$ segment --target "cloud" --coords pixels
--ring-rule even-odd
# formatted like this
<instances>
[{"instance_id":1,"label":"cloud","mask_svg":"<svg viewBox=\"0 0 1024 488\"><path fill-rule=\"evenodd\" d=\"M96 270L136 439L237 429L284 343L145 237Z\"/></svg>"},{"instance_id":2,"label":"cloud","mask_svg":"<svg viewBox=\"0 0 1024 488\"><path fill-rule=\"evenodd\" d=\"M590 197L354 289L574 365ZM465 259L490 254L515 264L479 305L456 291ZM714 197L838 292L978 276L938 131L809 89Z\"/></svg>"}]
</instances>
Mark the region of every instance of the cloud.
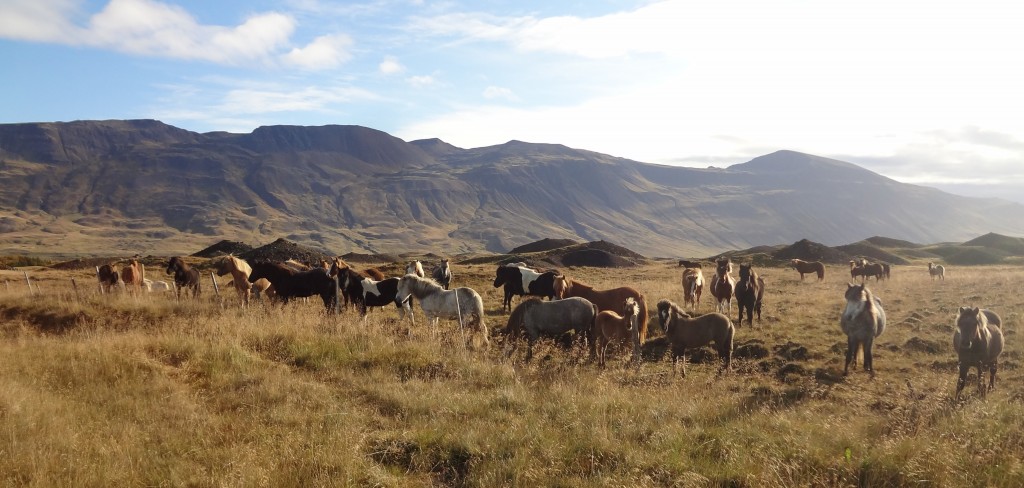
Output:
<instances>
[{"instance_id":1,"label":"cloud","mask_svg":"<svg viewBox=\"0 0 1024 488\"><path fill-rule=\"evenodd\" d=\"M336 34L317 37L314 41L305 47L293 49L282 58L289 64L307 69L317 69L334 68L351 59L350 49L354 42L349 36L342 34Z\"/></svg>"},{"instance_id":2,"label":"cloud","mask_svg":"<svg viewBox=\"0 0 1024 488\"><path fill-rule=\"evenodd\" d=\"M114 50L137 55L203 61L227 65L284 65L312 69L334 68L351 58L352 39L344 34L322 35L303 47L292 47L290 41L298 22L290 15L278 12L255 13L236 26L203 25L182 7L154 0L113 0L83 23L74 23L73 18L83 17L76 7L79 3L69 0L15 0L0 17L0 37L37 42L47 42Z\"/></svg>"},{"instance_id":3,"label":"cloud","mask_svg":"<svg viewBox=\"0 0 1024 488\"><path fill-rule=\"evenodd\" d=\"M494 86L487 86L482 94L485 99L502 99L512 101L518 100L518 98L509 88Z\"/></svg>"},{"instance_id":4,"label":"cloud","mask_svg":"<svg viewBox=\"0 0 1024 488\"><path fill-rule=\"evenodd\" d=\"M399 63L397 58L394 56L386 56L383 61L379 65L379 69L380 73L387 75L395 74L400 73L405 69L403 65Z\"/></svg>"},{"instance_id":5,"label":"cloud","mask_svg":"<svg viewBox=\"0 0 1024 488\"><path fill-rule=\"evenodd\" d=\"M417 75L406 78L406 82L414 87L419 88L435 85L436 81L434 77L430 75Z\"/></svg>"}]
</instances>

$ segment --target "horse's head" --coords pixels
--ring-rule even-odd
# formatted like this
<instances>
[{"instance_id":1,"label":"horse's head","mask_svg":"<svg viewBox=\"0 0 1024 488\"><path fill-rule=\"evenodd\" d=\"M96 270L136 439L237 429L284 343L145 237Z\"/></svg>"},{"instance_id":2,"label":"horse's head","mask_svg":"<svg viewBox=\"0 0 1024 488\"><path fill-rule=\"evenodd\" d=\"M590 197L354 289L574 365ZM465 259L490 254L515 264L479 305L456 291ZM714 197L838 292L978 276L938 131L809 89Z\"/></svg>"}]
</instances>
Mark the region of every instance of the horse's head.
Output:
<instances>
[{"instance_id":1,"label":"horse's head","mask_svg":"<svg viewBox=\"0 0 1024 488\"><path fill-rule=\"evenodd\" d=\"M667 299L662 299L657 304L658 316L659 324L664 331L668 332L669 324L672 318L672 303Z\"/></svg>"},{"instance_id":2,"label":"horse's head","mask_svg":"<svg viewBox=\"0 0 1024 488\"><path fill-rule=\"evenodd\" d=\"M859 314L865 307L869 305L870 292L865 285L855 285L848 282L848 287L844 295L847 302L843 314L844 318L851 320Z\"/></svg>"},{"instance_id":3,"label":"horse's head","mask_svg":"<svg viewBox=\"0 0 1024 488\"><path fill-rule=\"evenodd\" d=\"M167 265L166 274L174 274L177 270L182 269L183 262L180 257L175 256L175 257L170 258ZM129 262L132 267L137 266L137 261L133 259Z\"/></svg>"},{"instance_id":4,"label":"horse's head","mask_svg":"<svg viewBox=\"0 0 1024 488\"><path fill-rule=\"evenodd\" d=\"M501 286L510 279L510 273L512 273L513 268L509 268L508 266L504 265L498 265L496 272L496 277L493 285L496 289Z\"/></svg>"},{"instance_id":5,"label":"horse's head","mask_svg":"<svg viewBox=\"0 0 1024 488\"><path fill-rule=\"evenodd\" d=\"M744 265L742 263L739 267L739 273L740 281L746 282L751 280L752 269L752 265L748 264Z\"/></svg>"},{"instance_id":6,"label":"horse's head","mask_svg":"<svg viewBox=\"0 0 1024 488\"><path fill-rule=\"evenodd\" d=\"M717 260L716 265L717 273L721 276L726 276L732 272L732 264L731 259L727 258L725 259Z\"/></svg>"},{"instance_id":7,"label":"horse's head","mask_svg":"<svg viewBox=\"0 0 1024 488\"><path fill-rule=\"evenodd\" d=\"M557 299L564 299L570 291L572 287L571 279L564 275L555 275L552 283L552 287L554 294Z\"/></svg>"},{"instance_id":8,"label":"horse's head","mask_svg":"<svg viewBox=\"0 0 1024 488\"><path fill-rule=\"evenodd\" d=\"M987 319L984 313L978 308L964 307L960 307L957 319L957 329L960 335L960 349L965 351L973 348L975 343L983 340L983 330L987 329Z\"/></svg>"},{"instance_id":9,"label":"horse's head","mask_svg":"<svg viewBox=\"0 0 1024 488\"><path fill-rule=\"evenodd\" d=\"M623 317L626 319L629 326L628 330L638 330L639 306L633 297L627 297L623 306Z\"/></svg>"}]
</instances>

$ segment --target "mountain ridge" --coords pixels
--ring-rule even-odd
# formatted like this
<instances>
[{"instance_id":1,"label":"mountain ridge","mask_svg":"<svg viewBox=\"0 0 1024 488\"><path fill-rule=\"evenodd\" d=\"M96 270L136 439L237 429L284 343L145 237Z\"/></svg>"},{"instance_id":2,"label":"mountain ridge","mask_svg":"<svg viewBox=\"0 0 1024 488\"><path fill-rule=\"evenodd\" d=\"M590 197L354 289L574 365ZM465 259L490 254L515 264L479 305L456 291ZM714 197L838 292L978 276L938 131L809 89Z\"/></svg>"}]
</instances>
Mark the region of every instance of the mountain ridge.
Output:
<instances>
[{"instance_id":1,"label":"mountain ridge","mask_svg":"<svg viewBox=\"0 0 1024 488\"><path fill-rule=\"evenodd\" d=\"M779 151L727 168L701 169L655 165L555 144L537 144L514 140L493 146L463 149L434 138L407 142L376 129L353 125L261 127L247 134L192 132L153 120L0 124L0 253L39 248L65 253L104 251L190 253L212 240L227 239L258 245L282 238L334 252L501 252L542 238L614 242L649 256L709 255L726 250L790 242L801 237L835 246L879 235L915 242L960 241L990 232L1012 234L1024 226L1024 206L1004 201L961 197L929 188L900 183L853 164L792 151Z\"/></svg>"}]
</instances>

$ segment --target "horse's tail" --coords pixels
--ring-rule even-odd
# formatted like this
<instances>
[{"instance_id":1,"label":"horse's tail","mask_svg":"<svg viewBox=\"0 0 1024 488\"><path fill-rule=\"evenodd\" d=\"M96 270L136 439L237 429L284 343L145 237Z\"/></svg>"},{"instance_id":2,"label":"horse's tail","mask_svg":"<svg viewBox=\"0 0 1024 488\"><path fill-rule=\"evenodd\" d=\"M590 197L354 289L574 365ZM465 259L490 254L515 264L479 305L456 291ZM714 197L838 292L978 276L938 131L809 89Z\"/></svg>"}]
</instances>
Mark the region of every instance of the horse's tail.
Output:
<instances>
[{"instance_id":1,"label":"horse's tail","mask_svg":"<svg viewBox=\"0 0 1024 488\"><path fill-rule=\"evenodd\" d=\"M639 297L638 303L639 309L639 321L638 325L639 325L638 337L641 345L645 342L648 328L648 313L645 296L641 293L638 293Z\"/></svg>"},{"instance_id":2,"label":"horse's tail","mask_svg":"<svg viewBox=\"0 0 1024 488\"><path fill-rule=\"evenodd\" d=\"M816 268L817 276L819 281L824 280L825 274L825 269L824 264L819 262L818 264L817 262L817 270Z\"/></svg>"}]
</instances>

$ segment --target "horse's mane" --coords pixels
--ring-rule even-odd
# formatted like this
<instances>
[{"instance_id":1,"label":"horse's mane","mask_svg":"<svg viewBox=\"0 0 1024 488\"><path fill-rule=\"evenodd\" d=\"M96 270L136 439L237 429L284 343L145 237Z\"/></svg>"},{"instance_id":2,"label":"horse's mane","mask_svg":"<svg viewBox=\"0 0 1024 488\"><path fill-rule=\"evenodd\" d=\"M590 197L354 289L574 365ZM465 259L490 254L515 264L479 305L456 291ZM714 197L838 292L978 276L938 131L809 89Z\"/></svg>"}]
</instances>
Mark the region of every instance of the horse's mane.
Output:
<instances>
[{"instance_id":1,"label":"horse's mane","mask_svg":"<svg viewBox=\"0 0 1024 488\"><path fill-rule=\"evenodd\" d=\"M412 274L407 274L402 279L411 282L410 288L410 292L418 298L420 298L426 295L445 291L441 285L431 278L422 277Z\"/></svg>"}]
</instances>

